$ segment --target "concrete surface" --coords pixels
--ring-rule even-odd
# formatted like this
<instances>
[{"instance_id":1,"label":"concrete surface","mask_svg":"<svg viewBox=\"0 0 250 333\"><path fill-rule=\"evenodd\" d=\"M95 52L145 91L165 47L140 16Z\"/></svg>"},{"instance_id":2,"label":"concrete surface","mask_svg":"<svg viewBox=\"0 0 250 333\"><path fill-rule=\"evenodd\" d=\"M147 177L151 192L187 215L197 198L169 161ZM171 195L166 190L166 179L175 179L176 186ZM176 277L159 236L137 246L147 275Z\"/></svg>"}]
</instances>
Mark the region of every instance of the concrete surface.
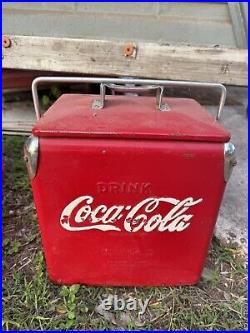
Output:
<instances>
[{"instance_id":1,"label":"concrete surface","mask_svg":"<svg viewBox=\"0 0 250 333\"><path fill-rule=\"evenodd\" d=\"M236 100L237 104L233 106L226 106L222 117L221 122L225 127L231 131L232 136L231 140L234 144L236 148L237 160L237 164L233 171L226 188L215 230L215 236L225 245L229 244L242 247L245 250L247 250L247 229L248 225L247 221L248 209L248 199L247 201L248 192L248 122L246 109L247 105L247 89L243 88L228 88L228 95ZM209 107L207 108L214 112L215 107Z\"/></svg>"}]
</instances>

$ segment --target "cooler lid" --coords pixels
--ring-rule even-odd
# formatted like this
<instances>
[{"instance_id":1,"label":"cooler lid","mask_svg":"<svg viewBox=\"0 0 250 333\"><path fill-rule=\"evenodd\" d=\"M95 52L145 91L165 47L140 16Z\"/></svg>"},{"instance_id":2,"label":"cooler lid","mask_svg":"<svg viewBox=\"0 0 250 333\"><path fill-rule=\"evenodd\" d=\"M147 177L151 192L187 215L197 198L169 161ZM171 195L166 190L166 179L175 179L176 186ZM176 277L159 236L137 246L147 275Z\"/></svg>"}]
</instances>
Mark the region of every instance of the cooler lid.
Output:
<instances>
[{"instance_id":1,"label":"cooler lid","mask_svg":"<svg viewBox=\"0 0 250 333\"><path fill-rule=\"evenodd\" d=\"M223 142L229 141L230 137L230 133L221 126L199 103L192 99L182 98L168 98L164 99L171 109L168 111L160 111L156 106L156 102L154 97L143 97L127 95L114 95L106 96L105 108L97 110L92 108L93 101L99 97L95 95L64 94L56 101L34 126L32 131L35 136L42 137L68 137L91 138L109 138L167 140L190 141Z\"/></svg>"}]
</instances>

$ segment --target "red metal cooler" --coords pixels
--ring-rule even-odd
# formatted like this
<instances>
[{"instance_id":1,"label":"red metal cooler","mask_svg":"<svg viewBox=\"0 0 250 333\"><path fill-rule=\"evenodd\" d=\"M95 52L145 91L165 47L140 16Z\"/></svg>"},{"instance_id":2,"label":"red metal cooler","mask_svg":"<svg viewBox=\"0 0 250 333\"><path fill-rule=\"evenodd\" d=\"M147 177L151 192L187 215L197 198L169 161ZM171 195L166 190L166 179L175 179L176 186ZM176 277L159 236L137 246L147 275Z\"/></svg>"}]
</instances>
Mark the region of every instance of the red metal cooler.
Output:
<instances>
[{"instance_id":1,"label":"red metal cooler","mask_svg":"<svg viewBox=\"0 0 250 333\"><path fill-rule=\"evenodd\" d=\"M25 146L25 156L30 176L48 270L51 281L61 284L73 284L78 283L95 285L136 286L185 285L194 284L199 280L207 253L225 187L235 161L234 147L230 141L230 133L195 100L186 98L163 98L164 89L170 86L195 86L220 89L222 94L217 119L223 108L226 92L224 86L218 84L157 80L94 78L54 78L37 78L33 83L33 97L38 120ZM100 83L101 95L64 94L60 97L40 119L37 85L45 82L81 82ZM135 96L145 91L156 91L156 97ZM125 93L125 95L106 95L106 89Z\"/></svg>"}]
</instances>

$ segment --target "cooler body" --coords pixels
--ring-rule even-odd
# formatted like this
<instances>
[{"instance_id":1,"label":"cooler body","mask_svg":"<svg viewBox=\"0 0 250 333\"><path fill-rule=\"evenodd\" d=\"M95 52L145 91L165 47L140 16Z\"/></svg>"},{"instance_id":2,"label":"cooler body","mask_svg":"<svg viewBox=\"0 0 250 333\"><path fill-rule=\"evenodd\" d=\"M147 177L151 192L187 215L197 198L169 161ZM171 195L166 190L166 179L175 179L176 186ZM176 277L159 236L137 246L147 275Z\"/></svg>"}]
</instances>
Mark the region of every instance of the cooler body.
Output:
<instances>
[{"instance_id":1,"label":"cooler body","mask_svg":"<svg viewBox=\"0 0 250 333\"><path fill-rule=\"evenodd\" d=\"M32 186L49 276L52 281L61 284L84 284L110 286L164 286L194 284L199 280L208 251L226 183L230 173L233 150L229 142L230 134L208 112L192 99L167 98L162 102L163 88L156 86L160 96L156 105L154 97L127 96L105 96L105 89L102 85L102 100L95 95L62 95L38 121L33 128L33 134L26 146L26 158Z\"/></svg>"},{"instance_id":2,"label":"cooler body","mask_svg":"<svg viewBox=\"0 0 250 333\"><path fill-rule=\"evenodd\" d=\"M54 282L66 284L79 283L99 285L135 285L140 286L193 284L199 280L217 216L225 185L224 176L224 144L212 143L168 142L137 140L105 140L61 138L40 138L40 144L38 172L32 184L48 269L50 277Z\"/></svg>"}]
</instances>

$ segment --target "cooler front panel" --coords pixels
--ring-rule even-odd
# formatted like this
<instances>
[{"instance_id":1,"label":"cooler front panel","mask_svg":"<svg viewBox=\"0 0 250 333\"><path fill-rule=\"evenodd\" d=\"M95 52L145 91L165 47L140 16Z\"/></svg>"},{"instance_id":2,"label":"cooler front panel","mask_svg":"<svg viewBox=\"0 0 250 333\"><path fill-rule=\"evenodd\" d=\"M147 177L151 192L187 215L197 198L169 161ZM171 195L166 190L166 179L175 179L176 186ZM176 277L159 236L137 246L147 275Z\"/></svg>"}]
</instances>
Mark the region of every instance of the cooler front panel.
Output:
<instances>
[{"instance_id":1,"label":"cooler front panel","mask_svg":"<svg viewBox=\"0 0 250 333\"><path fill-rule=\"evenodd\" d=\"M225 185L224 176L224 143L210 143L165 141L65 138L39 138L39 159L37 173L32 184L48 269L50 278L55 282L65 284L78 283L96 285L135 285L140 286L193 284L199 280L217 216Z\"/></svg>"}]
</instances>

